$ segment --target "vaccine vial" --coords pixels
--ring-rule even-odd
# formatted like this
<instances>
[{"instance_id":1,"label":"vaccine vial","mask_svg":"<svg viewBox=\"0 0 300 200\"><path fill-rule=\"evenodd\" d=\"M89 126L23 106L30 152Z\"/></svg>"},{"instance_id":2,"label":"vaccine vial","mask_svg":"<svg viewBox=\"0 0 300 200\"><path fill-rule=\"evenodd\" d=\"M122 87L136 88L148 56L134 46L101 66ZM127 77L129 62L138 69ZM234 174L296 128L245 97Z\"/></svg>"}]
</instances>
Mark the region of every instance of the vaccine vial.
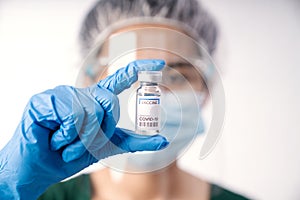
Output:
<instances>
[{"instance_id":1,"label":"vaccine vial","mask_svg":"<svg viewBox=\"0 0 300 200\"><path fill-rule=\"evenodd\" d=\"M137 89L136 96L136 115L135 128L137 133L145 135L152 135L156 134L160 132L161 122L161 91L158 84L162 79L162 71L140 71L138 75L138 79L140 83L140 87Z\"/></svg>"}]
</instances>

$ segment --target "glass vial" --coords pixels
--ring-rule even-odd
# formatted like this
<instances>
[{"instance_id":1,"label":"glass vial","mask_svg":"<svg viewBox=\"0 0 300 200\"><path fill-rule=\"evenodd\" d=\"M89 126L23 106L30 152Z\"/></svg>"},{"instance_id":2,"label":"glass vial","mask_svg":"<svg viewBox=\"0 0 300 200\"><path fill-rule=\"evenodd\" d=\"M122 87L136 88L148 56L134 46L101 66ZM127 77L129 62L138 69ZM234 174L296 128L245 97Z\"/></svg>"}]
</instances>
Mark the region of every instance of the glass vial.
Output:
<instances>
[{"instance_id":1,"label":"glass vial","mask_svg":"<svg viewBox=\"0 0 300 200\"><path fill-rule=\"evenodd\" d=\"M162 79L162 71L140 71L138 75L138 79L140 82L140 86L137 90L136 97L136 115L135 128L137 133L147 135L152 135L156 134L160 132L161 120L161 91L158 84Z\"/></svg>"}]
</instances>

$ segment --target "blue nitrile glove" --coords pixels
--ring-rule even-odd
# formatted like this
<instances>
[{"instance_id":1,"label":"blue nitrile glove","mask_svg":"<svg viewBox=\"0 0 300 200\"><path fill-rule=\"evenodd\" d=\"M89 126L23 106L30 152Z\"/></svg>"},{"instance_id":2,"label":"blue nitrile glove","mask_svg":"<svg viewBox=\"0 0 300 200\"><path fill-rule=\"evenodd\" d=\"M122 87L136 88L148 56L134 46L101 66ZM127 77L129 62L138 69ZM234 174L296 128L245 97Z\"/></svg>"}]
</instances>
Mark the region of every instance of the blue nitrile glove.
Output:
<instances>
[{"instance_id":1,"label":"blue nitrile glove","mask_svg":"<svg viewBox=\"0 0 300 200\"><path fill-rule=\"evenodd\" d=\"M0 199L36 199L52 184L56 183L76 173L100 159L113 155L126 152L132 152L146 150L158 150L164 148L168 143L164 137L158 135L154 136L143 136L134 134L133 132L115 127L119 119L119 105L117 95L137 80L137 74L139 70L158 70L162 69L165 63L161 60L138 60L119 70L113 75L90 87L80 89L69 86L59 86L55 88L33 96L26 107L22 119L13 136L6 146L0 152Z\"/></svg>"}]
</instances>

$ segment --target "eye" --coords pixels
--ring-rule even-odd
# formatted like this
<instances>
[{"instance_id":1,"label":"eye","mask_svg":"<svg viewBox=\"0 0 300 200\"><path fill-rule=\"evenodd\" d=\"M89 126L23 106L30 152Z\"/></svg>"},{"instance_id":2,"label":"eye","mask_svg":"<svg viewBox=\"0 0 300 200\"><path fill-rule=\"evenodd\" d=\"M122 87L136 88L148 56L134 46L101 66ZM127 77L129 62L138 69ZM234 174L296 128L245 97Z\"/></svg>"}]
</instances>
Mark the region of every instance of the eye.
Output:
<instances>
[{"instance_id":1,"label":"eye","mask_svg":"<svg viewBox=\"0 0 300 200\"><path fill-rule=\"evenodd\" d=\"M174 74L175 75L169 75L168 80L169 78L170 83L175 84L181 84L185 82L185 80L184 76L180 75L182 76L178 75Z\"/></svg>"}]
</instances>

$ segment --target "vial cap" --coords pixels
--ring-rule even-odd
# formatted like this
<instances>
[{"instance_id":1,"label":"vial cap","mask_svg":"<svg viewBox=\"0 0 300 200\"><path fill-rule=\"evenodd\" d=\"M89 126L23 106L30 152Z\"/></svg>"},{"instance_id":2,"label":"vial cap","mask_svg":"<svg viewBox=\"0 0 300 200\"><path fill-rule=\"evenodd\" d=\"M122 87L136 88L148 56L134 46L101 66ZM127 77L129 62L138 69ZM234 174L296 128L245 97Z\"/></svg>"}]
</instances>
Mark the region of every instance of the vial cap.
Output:
<instances>
[{"instance_id":1,"label":"vial cap","mask_svg":"<svg viewBox=\"0 0 300 200\"><path fill-rule=\"evenodd\" d=\"M148 82L161 82L162 80L162 71L139 71L138 75L138 79L139 81Z\"/></svg>"}]
</instances>

